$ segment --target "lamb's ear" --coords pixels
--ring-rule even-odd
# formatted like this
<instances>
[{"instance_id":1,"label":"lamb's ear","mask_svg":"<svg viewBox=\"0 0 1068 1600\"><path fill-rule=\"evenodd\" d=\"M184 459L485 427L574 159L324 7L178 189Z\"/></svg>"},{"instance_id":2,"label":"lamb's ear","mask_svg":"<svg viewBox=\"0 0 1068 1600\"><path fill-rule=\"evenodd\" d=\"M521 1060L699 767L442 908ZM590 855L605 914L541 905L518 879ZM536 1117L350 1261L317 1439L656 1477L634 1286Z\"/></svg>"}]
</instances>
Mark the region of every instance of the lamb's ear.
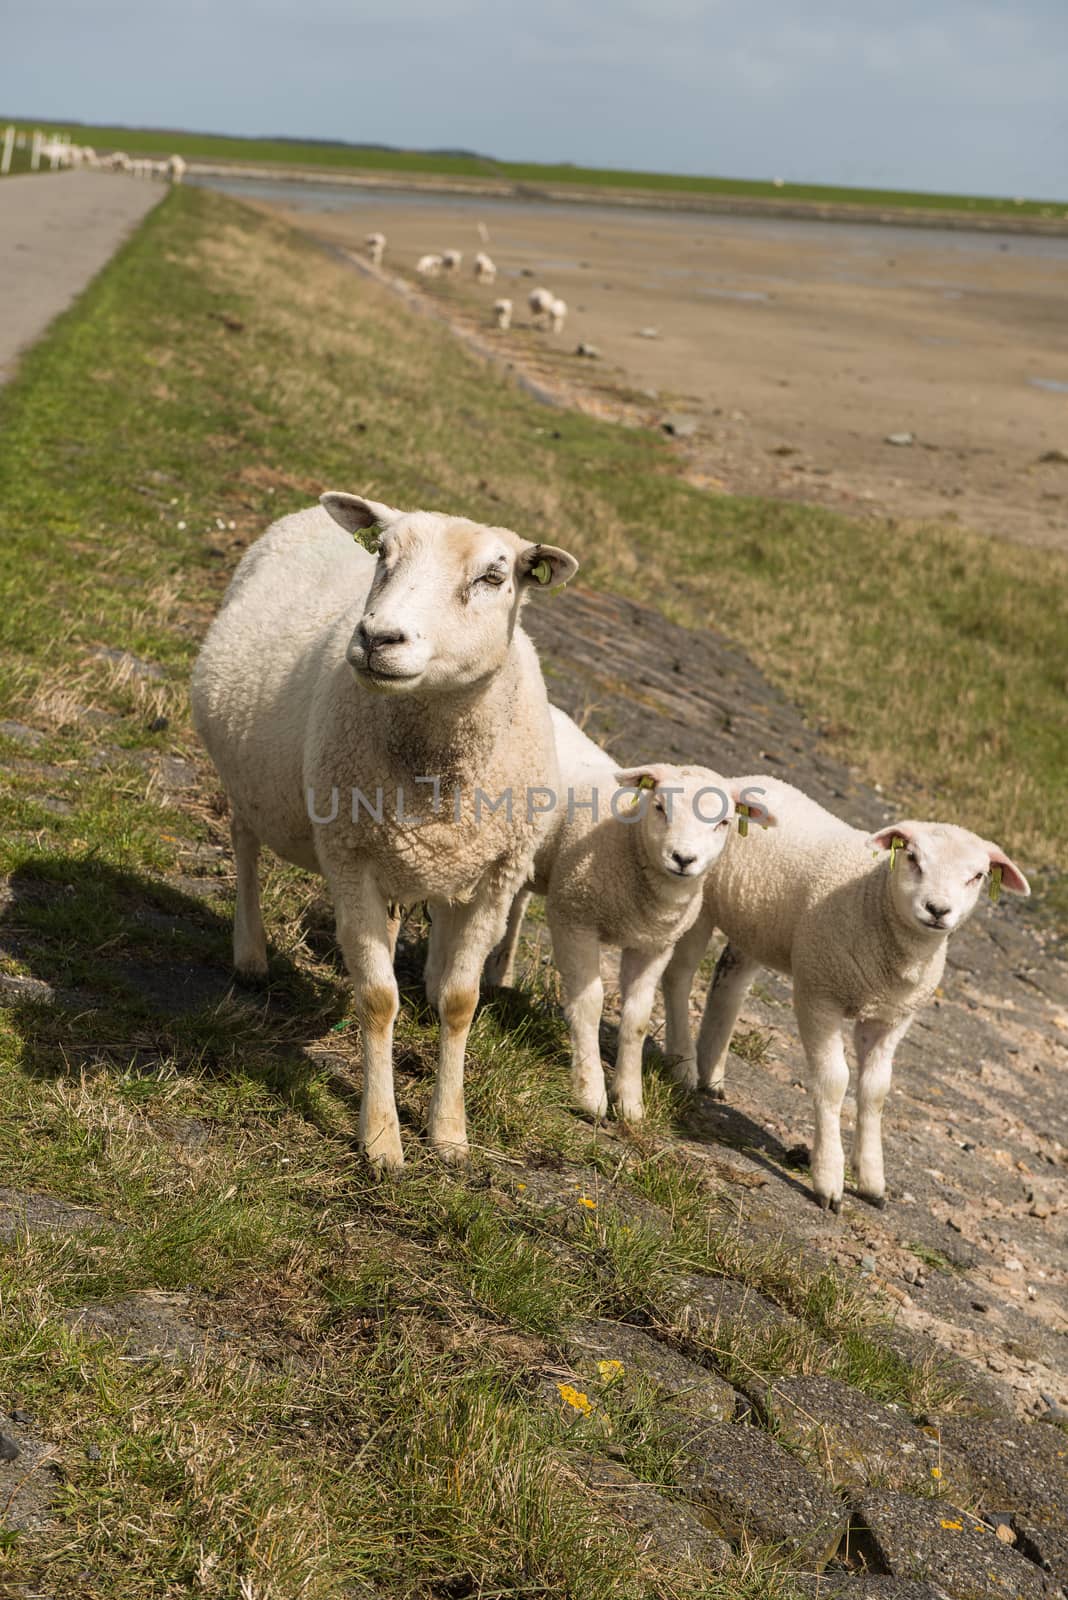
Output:
<instances>
[{"instance_id":1,"label":"lamb's ear","mask_svg":"<svg viewBox=\"0 0 1068 1600\"><path fill-rule=\"evenodd\" d=\"M618 769L614 774L614 779L620 788L654 789L666 780L667 774L664 765L646 765L623 769Z\"/></svg>"},{"instance_id":2,"label":"lamb's ear","mask_svg":"<svg viewBox=\"0 0 1068 1600\"><path fill-rule=\"evenodd\" d=\"M560 548L541 543L526 545L517 560L517 573L526 586L532 588L555 588L567 583L577 572L579 564L575 558Z\"/></svg>"},{"instance_id":3,"label":"lamb's ear","mask_svg":"<svg viewBox=\"0 0 1068 1600\"><path fill-rule=\"evenodd\" d=\"M755 824L765 828L777 826L779 821L769 810L765 800L766 791L758 785L731 783L729 787L729 792L736 808L741 812L742 807L748 808L742 814Z\"/></svg>"},{"instance_id":4,"label":"lamb's ear","mask_svg":"<svg viewBox=\"0 0 1068 1600\"><path fill-rule=\"evenodd\" d=\"M333 519L346 531L353 534L376 524L384 524L394 520L403 514L393 508L352 494L341 492L326 492L320 496L320 503Z\"/></svg>"},{"instance_id":5,"label":"lamb's ear","mask_svg":"<svg viewBox=\"0 0 1068 1600\"><path fill-rule=\"evenodd\" d=\"M1001 868L1001 888L1006 892L1025 897L1031 895L1028 881L1022 872L997 844L986 841L991 868Z\"/></svg>"},{"instance_id":6,"label":"lamb's ear","mask_svg":"<svg viewBox=\"0 0 1068 1600\"><path fill-rule=\"evenodd\" d=\"M889 850L897 842L898 847L906 847L913 842L914 834L914 829L912 824L905 822L886 827L871 835L871 844L878 849Z\"/></svg>"}]
</instances>

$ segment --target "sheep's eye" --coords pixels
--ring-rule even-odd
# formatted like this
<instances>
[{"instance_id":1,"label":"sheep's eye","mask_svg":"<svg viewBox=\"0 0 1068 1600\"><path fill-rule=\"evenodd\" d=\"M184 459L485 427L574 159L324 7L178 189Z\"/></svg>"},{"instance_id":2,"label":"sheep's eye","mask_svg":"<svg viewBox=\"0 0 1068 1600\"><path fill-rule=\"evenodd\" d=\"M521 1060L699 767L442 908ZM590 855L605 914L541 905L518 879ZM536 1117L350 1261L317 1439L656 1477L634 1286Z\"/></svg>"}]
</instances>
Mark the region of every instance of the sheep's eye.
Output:
<instances>
[{"instance_id":1,"label":"sheep's eye","mask_svg":"<svg viewBox=\"0 0 1068 1600\"><path fill-rule=\"evenodd\" d=\"M654 797L654 805L657 811L662 814L666 815L665 805L663 799L659 797Z\"/></svg>"},{"instance_id":2,"label":"sheep's eye","mask_svg":"<svg viewBox=\"0 0 1068 1600\"><path fill-rule=\"evenodd\" d=\"M480 583L485 583L492 586L500 586L505 582L506 574L501 568L491 568L479 576L476 581Z\"/></svg>"},{"instance_id":3,"label":"sheep's eye","mask_svg":"<svg viewBox=\"0 0 1068 1600\"><path fill-rule=\"evenodd\" d=\"M968 880L967 886L970 887L981 882L986 875L984 871L979 871Z\"/></svg>"},{"instance_id":4,"label":"sheep's eye","mask_svg":"<svg viewBox=\"0 0 1068 1600\"><path fill-rule=\"evenodd\" d=\"M912 849L908 849L906 852L906 858L911 866L919 870L919 864L918 857Z\"/></svg>"}]
</instances>

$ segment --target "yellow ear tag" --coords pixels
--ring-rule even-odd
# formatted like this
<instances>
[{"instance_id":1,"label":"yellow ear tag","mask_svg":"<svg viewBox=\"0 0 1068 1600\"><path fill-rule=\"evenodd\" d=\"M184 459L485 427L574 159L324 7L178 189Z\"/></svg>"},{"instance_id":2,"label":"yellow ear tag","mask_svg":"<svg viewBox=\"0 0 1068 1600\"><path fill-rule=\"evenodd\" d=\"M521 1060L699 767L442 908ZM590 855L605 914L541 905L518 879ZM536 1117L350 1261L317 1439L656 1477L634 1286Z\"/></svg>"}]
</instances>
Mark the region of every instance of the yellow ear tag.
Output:
<instances>
[{"instance_id":1,"label":"yellow ear tag","mask_svg":"<svg viewBox=\"0 0 1068 1600\"><path fill-rule=\"evenodd\" d=\"M750 809L747 804L737 804L736 809L739 835L743 837L747 836L748 832Z\"/></svg>"},{"instance_id":2,"label":"yellow ear tag","mask_svg":"<svg viewBox=\"0 0 1068 1600\"><path fill-rule=\"evenodd\" d=\"M552 568L550 563L543 559L531 568L531 577L539 584L544 586L550 583L552 579Z\"/></svg>"},{"instance_id":3,"label":"yellow ear tag","mask_svg":"<svg viewBox=\"0 0 1068 1600\"><path fill-rule=\"evenodd\" d=\"M897 851L903 848L903 843L900 838L896 837L892 839L890 847L890 856L889 869L891 872L894 870Z\"/></svg>"},{"instance_id":4,"label":"yellow ear tag","mask_svg":"<svg viewBox=\"0 0 1068 1600\"><path fill-rule=\"evenodd\" d=\"M638 780L638 788L644 790L650 790L655 788L655 780L649 774L645 774Z\"/></svg>"},{"instance_id":5,"label":"yellow ear tag","mask_svg":"<svg viewBox=\"0 0 1068 1600\"><path fill-rule=\"evenodd\" d=\"M989 897L992 902L996 904L1000 898L1003 873L1003 868L999 865L993 867L990 877L989 888Z\"/></svg>"}]
</instances>

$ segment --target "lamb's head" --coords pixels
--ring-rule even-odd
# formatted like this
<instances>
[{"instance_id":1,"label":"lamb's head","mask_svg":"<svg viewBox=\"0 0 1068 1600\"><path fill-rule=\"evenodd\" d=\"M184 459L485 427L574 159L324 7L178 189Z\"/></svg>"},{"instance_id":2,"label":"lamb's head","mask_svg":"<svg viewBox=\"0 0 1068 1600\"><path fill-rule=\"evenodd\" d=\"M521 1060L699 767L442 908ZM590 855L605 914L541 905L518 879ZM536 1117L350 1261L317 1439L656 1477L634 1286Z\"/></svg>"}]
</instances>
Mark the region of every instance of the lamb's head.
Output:
<instances>
[{"instance_id":1,"label":"lamb's head","mask_svg":"<svg viewBox=\"0 0 1068 1600\"><path fill-rule=\"evenodd\" d=\"M493 676L503 665L509 651L521 603L527 593L559 586L576 573L578 562L556 546L526 541L507 529L484 526L462 518L421 511L404 512L348 493L323 494L322 505L343 528L355 534L373 529L377 566L364 611L348 647L348 660L361 680L387 692L444 692L473 686Z\"/></svg>"},{"instance_id":2,"label":"lamb's head","mask_svg":"<svg viewBox=\"0 0 1068 1600\"><path fill-rule=\"evenodd\" d=\"M1001 886L1006 892L1027 897L1030 892L1026 878L1000 847L959 826L928 822L906 821L884 828L871 837L875 849L889 851L890 886L894 904L903 921L940 937L960 926L972 912L982 891L997 870Z\"/></svg>"},{"instance_id":3,"label":"lamb's head","mask_svg":"<svg viewBox=\"0 0 1068 1600\"><path fill-rule=\"evenodd\" d=\"M669 879L695 879L703 877L721 856L741 804L748 803L755 819L767 827L775 824L766 807L759 807L759 793L704 767L657 764L618 770L614 776L621 788L638 790L631 815L639 831L646 861Z\"/></svg>"}]
</instances>

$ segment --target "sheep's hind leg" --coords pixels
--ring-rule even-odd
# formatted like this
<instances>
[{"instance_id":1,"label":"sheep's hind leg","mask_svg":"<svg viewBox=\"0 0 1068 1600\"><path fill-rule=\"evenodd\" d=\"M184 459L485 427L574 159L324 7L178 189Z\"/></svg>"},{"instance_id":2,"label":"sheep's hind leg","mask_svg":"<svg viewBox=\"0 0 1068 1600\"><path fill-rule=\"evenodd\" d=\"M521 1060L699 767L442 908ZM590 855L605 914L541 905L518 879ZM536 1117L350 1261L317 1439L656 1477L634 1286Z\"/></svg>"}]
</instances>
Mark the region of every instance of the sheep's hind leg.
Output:
<instances>
[{"instance_id":1,"label":"sheep's hind leg","mask_svg":"<svg viewBox=\"0 0 1068 1600\"><path fill-rule=\"evenodd\" d=\"M734 945L728 943L720 954L706 1000L698 1040L697 1053L698 1075L701 1086L717 1099L725 1099L724 1081L730 1043L745 997L759 968L759 963L753 961Z\"/></svg>"},{"instance_id":2,"label":"sheep's hind leg","mask_svg":"<svg viewBox=\"0 0 1068 1600\"><path fill-rule=\"evenodd\" d=\"M607 1112L607 1095L599 1042L599 1027L603 1006L603 986L600 974L600 945L596 934L588 930L569 927L553 918L550 907L549 922L555 961L561 978L565 1011L571 1035L572 1055L571 1082L573 1098L578 1108L596 1120L602 1120Z\"/></svg>"},{"instance_id":3,"label":"sheep's hind leg","mask_svg":"<svg viewBox=\"0 0 1068 1600\"><path fill-rule=\"evenodd\" d=\"M519 937L524 917L532 892L529 888L522 888L516 893L509 911L507 928L502 939L487 959L484 976L487 984L493 987L511 986L514 980L515 960Z\"/></svg>"},{"instance_id":4,"label":"sheep's hind leg","mask_svg":"<svg viewBox=\"0 0 1068 1600\"><path fill-rule=\"evenodd\" d=\"M627 949L622 950L620 975L622 1004L616 1067L610 1099L617 1117L637 1123L644 1115L642 1087L642 1053L648 1030L657 982L671 954L670 948L658 951Z\"/></svg>"},{"instance_id":5,"label":"sheep's hind leg","mask_svg":"<svg viewBox=\"0 0 1068 1600\"><path fill-rule=\"evenodd\" d=\"M328 881L335 902L338 938L354 988L355 1003L361 1026L364 1072L364 1082L359 1121L359 1141L372 1165L380 1169L397 1169L404 1164L393 1082L393 1027L400 1002L392 964L389 906L367 871L353 868L338 876L329 872Z\"/></svg>"},{"instance_id":6,"label":"sheep's hind leg","mask_svg":"<svg viewBox=\"0 0 1068 1600\"><path fill-rule=\"evenodd\" d=\"M258 867L260 843L256 833L234 812L231 822L231 837L236 867L236 899L233 938L233 959L236 972L245 977L262 978L267 975L267 953L265 931L261 912Z\"/></svg>"},{"instance_id":7,"label":"sheep's hind leg","mask_svg":"<svg viewBox=\"0 0 1068 1600\"><path fill-rule=\"evenodd\" d=\"M815 1128L810 1166L815 1196L822 1209L840 1211L844 1187L844 1159L840 1126L841 1108L849 1082L849 1071L842 1038L843 1019L840 1013L822 1005L811 1005L795 988L795 1010L808 1067L809 1088L814 1102Z\"/></svg>"},{"instance_id":8,"label":"sheep's hind leg","mask_svg":"<svg viewBox=\"0 0 1068 1600\"><path fill-rule=\"evenodd\" d=\"M695 923L677 942L662 976L662 987L665 1010L665 1032L664 1055L671 1064L674 1081L686 1089L696 1089L698 1084L697 1059L690 1021L689 1005L694 977L707 947L714 925L711 918L702 908Z\"/></svg>"},{"instance_id":9,"label":"sheep's hind leg","mask_svg":"<svg viewBox=\"0 0 1068 1600\"><path fill-rule=\"evenodd\" d=\"M854 1144L854 1170L858 1191L863 1199L880 1209L886 1204L881 1125L882 1109L890 1087L895 1049L912 1021L911 1017L902 1022L888 1024L875 1021L859 1021L854 1028L854 1041L858 1070L857 1093L857 1120Z\"/></svg>"}]
</instances>

